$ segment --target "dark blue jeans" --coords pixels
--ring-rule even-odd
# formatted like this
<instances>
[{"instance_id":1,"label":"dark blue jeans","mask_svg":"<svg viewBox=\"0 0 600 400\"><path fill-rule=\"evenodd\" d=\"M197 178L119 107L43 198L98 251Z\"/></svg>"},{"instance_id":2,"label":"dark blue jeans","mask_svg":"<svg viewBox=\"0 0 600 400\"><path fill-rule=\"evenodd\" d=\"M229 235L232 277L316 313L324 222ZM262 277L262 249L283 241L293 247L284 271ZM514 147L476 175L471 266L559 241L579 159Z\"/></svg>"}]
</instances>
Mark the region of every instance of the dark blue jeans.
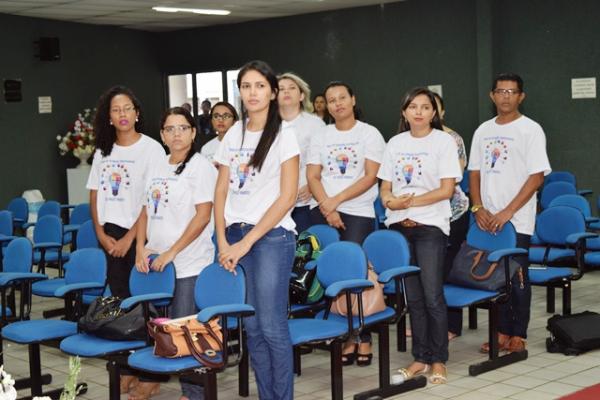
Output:
<instances>
[{"instance_id":1,"label":"dark blue jeans","mask_svg":"<svg viewBox=\"0 0 600 400\"><path fill-rule=\"evenodd\" d=\"M296 232L299 234L303 232L311 226L310 210L310 206L302 206L300 207L295 207L292 211L291 216L296 224Z\"/></svg>"},{"instance_id":2,"label":"dark blue jeans","mask_svg":"<svg viewBox=\"0 0 600 400\"><path fill-rule=\"evenodd\" d=\"M366 237L375 230L375 218L372 218L347 214L339 212L340 216L346 227L346 230L338 229L340 236L340 240L354 242L361 245ZM321 213L317 206L310 211L311 225L320 224L327 224L326 220Z\"/></svg>"},{"instance_id":3,"label":"dark blue jeans","mask_svg":"<svg viewBox=\"0 0 600 400\"><path fill-rule=\"evenodd\" d=\"M444 260L447 243L447 237L438 227L422 225L410 228L403 227L398 223L390 226L390 228L401 232L408 241L411 253L411 264L420 267L420 274L406 279L407 298L412 334L412 355L416 361L428 364L438 362L445 363L448 359L448 338L447 309L443 291L444 273Z\"/></svg>"},{"instance_id":4,"label":"dark blue jeans","mask_svg":"<svg viewBox=\"0 0 600 400\"><path fill-rule=\"evenodd\" d=\"M293 354L287 319L289 281L295 253L295 234L282 228L275 228L263 236L239 262L246 274L247 302L255 308L256 315L245 319L245 326L248 338L248 346L251 364L255 374L260 400L293 400ZM233 244L241 240L254 226L246 224L233 224L226 229L226 236L229 243Z\"/></svg>"}]
</instances>

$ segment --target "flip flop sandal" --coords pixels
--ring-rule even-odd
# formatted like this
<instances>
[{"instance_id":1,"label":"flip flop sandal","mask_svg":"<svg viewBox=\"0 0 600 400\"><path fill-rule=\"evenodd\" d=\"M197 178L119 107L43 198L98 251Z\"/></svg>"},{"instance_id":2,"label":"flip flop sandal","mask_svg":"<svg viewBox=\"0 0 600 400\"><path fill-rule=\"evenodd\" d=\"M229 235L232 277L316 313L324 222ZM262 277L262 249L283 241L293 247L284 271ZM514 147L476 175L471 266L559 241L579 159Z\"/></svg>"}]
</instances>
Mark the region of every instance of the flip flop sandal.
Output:
<instances>
[{"instance_id":1,"label":"flip flop sandal","mask_svg":"<svg viewBox=\"0 0 600 400\"><path fill-rule=\"evenodd\" d=\"M408 368L401 368L397 370L398 374L403 377L404 381L415 378L415 377L425 375L429 373L430 371L430 365L426 363L424 368L422 369L413 373L412 374Z\"/></svg>"},{"instance_id":2,"label":"flip flop sandal","mask_svg":"<svg viewBox=\"0 0 600 400\"><path fill-rule=\"evenodd\" d=\"M445 366L445 364L443 368L444 369L438 370L438 371L431 374L429 378L429 382L432 384L443 384L447 383L447 370Z\"/></svg>"}]
</instances>

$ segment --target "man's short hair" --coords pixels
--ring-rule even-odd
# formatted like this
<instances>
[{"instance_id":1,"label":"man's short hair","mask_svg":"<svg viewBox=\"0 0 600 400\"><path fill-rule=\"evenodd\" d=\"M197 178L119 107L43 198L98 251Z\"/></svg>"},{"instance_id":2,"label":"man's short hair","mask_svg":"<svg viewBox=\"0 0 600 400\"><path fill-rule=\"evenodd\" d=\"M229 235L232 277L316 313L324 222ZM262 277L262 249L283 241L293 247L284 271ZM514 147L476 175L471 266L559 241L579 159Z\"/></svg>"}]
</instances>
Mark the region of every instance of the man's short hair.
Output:
<instances>
[{"instance_id":1,"label":"man's short hair","mask_svg":"<svg viewBox=\"0 0 600 400\"><path fill-rule=\"evenodd\" d=\"M523 92L524 88L524 83L522 78L518 75L514 73L501 73L496 76L496 77L493 82L492 91L496 89L497 87L497 83L500 81L512 81L517 83L518 88L520 92Z\"/></svg>"}]
</instances>

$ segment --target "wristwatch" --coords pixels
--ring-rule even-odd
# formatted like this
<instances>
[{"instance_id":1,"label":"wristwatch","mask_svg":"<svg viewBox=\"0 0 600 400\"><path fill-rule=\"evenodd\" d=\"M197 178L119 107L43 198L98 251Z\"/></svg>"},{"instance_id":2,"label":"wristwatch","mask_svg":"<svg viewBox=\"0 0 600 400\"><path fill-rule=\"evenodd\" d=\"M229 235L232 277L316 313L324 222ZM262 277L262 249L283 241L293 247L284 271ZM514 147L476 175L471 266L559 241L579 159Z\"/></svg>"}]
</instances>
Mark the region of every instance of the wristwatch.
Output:
<instances>
[{"instance_id":1,"label":"wristwatch","mask_svg":"<svg viewBox=\"0 0 600 400\"><path fill-rule=\"evenodd\" d=\"M470 210L472 213L476 213L478 211L483 208L483 205L479 204L477 205L473 205L470 209Z\"/></svg>"}]
</instances>

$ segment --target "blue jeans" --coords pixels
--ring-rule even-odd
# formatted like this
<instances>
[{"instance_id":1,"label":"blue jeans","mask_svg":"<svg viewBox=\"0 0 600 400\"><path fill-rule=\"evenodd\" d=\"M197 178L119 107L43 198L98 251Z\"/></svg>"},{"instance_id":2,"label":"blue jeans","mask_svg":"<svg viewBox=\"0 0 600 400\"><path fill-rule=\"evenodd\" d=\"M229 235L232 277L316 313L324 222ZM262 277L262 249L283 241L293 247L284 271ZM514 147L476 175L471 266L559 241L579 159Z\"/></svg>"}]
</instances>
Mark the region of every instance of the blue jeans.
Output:
<instances>
[{"instance_id":1,"label":"blue jeans","mask_svg":"<svg viewBox=\"0 0 600 400\"><path fill-rule=\"evenodd\" d=\"M198 313L194 298L195 284L198 276L192 276L176 280L174 296L169 309L169 316L172 318L184 317ZM192 400L204 400L204 388L200 385L192 383L184 378L180 378L180 382L182 394Z\"/></svg>"},{"instance_id":2,"label":"blue jeans","mask_svg":"<svg viewBox=\"0 0 600 400\"><path fill-rule=\"evenodd\" d=\"M251 249L239 262L245 271L247 291L247 302L255 308L256 315L245 319L251 365L255 373L260 400L293 400L293 350L288 325L288 299L289 281L295 253L295 234L280 227L272 229L253 245ZM234 224L225 229L228 243L233 244L241 240L254 226L246 224Z\"/></svg>"},{"instance_id":3,"label":"blue jeans","mask_svg":"<svg viewBox=\"0 0 600 400\"><path fill-rule=\"evenodd\" d=\"M296 230L298 234L302 233L311 226L310 211L309 206L301 206L299 207L295 207L292 212L291 216L296 224Z\"/></svg>"},{"instance_id":4,"label":"blue jeans","mask_svg":"<svg viewBox=\"0 0 600 400\"><path fill-rule=\"evenodd\" d=\"M444 363L448 360L448 333L447 309L443 291L444 275L444 261L447 243L447 237L438 227L422 225L409 228L403 227L398 223L390 226L390 228L401 232L408 241L411 253L411 264L420 267L420 274L416 276L411 276L406 279L407 298L412 334L412 355L416 361L428 364L439 362Z\"/></svg>"},{"instance_id":5,"label":"blue jeans","mask_svg":"<svg viewBox=\"0 0 600 400\"><path fill-rule=\"evenodd\" d=\"M375 218L352 215L339 212L341 218L346 228L346 230L338 229L340 236L340 240L354 242L361 245L366 237L375 230ZM321 213L318 207L314 207L310 212L311 225L320 224L328 224L326 219Z\"/></svg>"}]
</instances>

